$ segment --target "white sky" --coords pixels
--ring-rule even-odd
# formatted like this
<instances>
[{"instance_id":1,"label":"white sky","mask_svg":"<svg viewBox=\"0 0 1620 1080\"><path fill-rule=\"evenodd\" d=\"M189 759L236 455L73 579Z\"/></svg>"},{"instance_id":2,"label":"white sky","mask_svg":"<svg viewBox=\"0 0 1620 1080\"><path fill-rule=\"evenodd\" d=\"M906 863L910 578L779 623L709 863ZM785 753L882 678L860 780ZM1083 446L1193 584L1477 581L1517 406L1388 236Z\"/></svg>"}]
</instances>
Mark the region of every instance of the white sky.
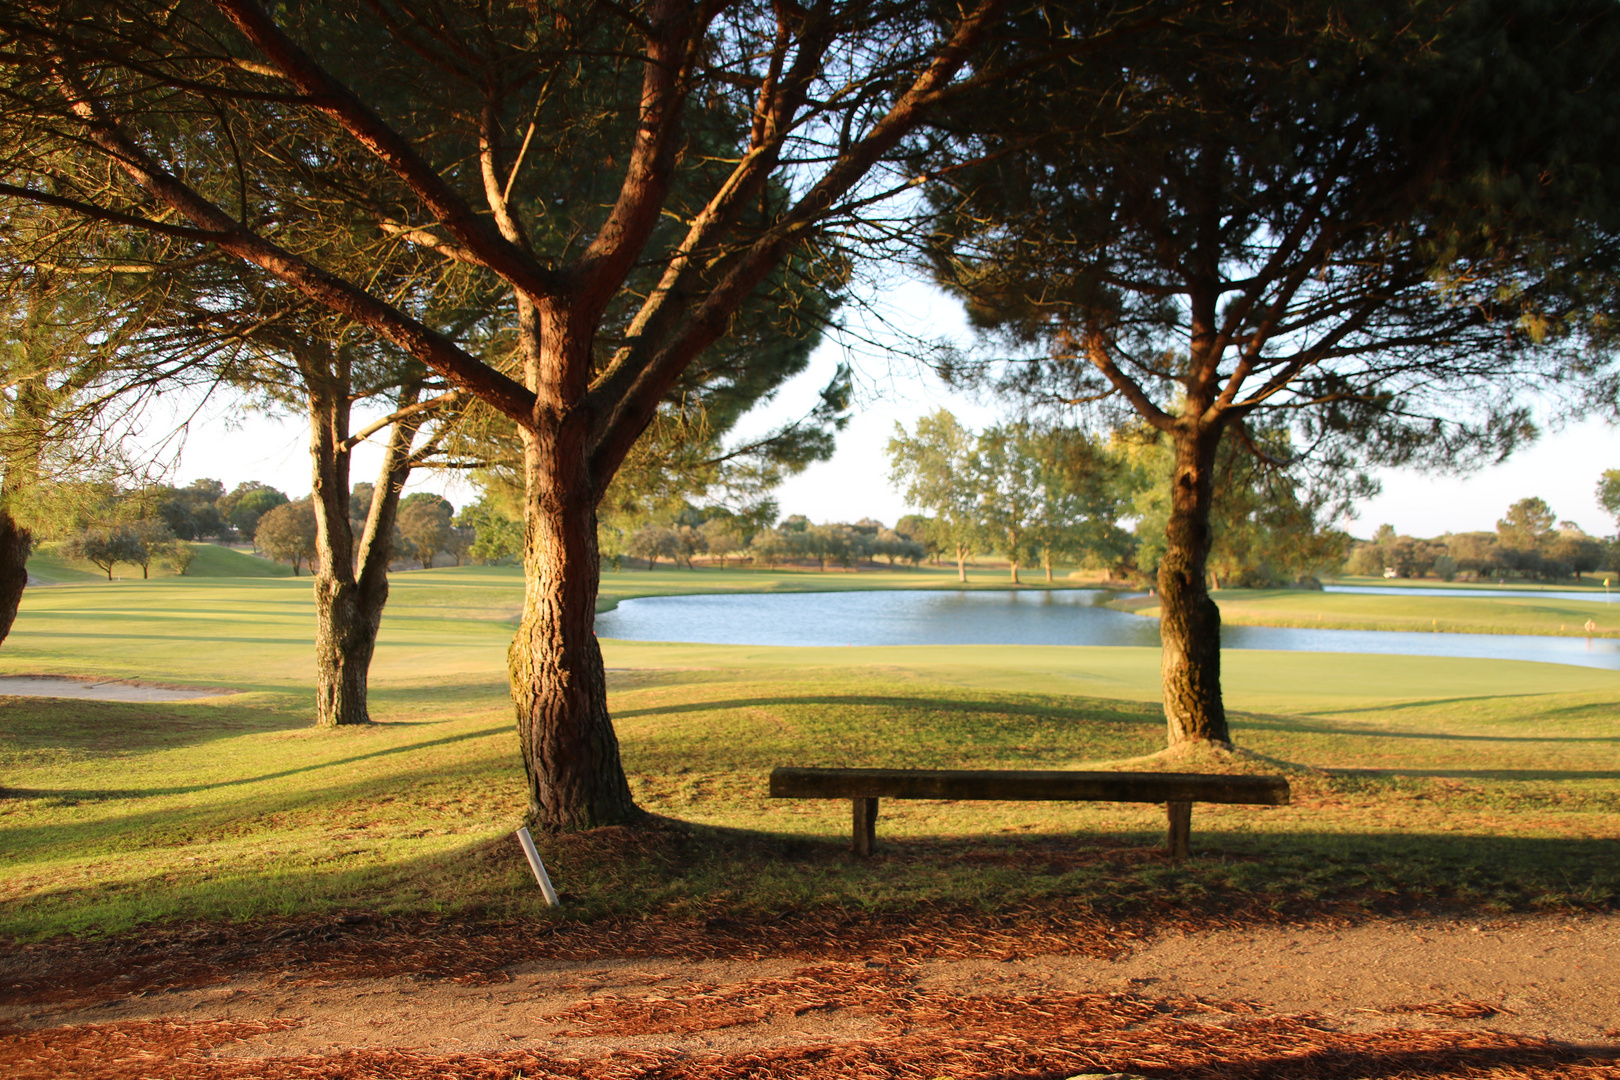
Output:
<instances>
[{"instance_id":1,"label":"white sky","mask_svg":"<svg viewBox=\"0 0 1620 1080\"><path fill-rule=\"evenodd\" d=\"M1460 476L1432 476L1401 469L1381 471L1382 494L1360 506L1349 531L1365 537L1386 521L1402 533L1426 538L1448 531L1491 530L1512 502L1532 495L1545 499L1557 514L1600 536L1616 530L1596 503L1595 488L1603 470L1620 467L1620 429L1593 419L1544 436L1538 443L1503 464ZM783 515L801 513L816 521L851 521L870 516L889 524L912 510L888 484L885 447L897 421L910 426L916 418L944 405L975 428L996 421L1000 411L949 390L913 360L866 345L852 354L857 371L857 407L832 459L786 481L777 494ZM232 487L245 480L260 480L299 498L310 490L306 432L301 418L257 416L223 403L205 409L193 424L173 474L181 484L206 475ZM965 319L953 300L920 283L899 281L885 286L878 313L901 333L929 338L967 336ZM761 431L807 412L846 350L830 340L821 345L805 373L782 388L776 399L747 417L739 435ZM462 477L418 471L408 490L440 491L458 506L477 495ZM373 481L380 462L380 449L361 447L355 454L353 480ZM891 332L857 311L848 314L864 336L880 340Z\"/></svg>"}]
</instances>

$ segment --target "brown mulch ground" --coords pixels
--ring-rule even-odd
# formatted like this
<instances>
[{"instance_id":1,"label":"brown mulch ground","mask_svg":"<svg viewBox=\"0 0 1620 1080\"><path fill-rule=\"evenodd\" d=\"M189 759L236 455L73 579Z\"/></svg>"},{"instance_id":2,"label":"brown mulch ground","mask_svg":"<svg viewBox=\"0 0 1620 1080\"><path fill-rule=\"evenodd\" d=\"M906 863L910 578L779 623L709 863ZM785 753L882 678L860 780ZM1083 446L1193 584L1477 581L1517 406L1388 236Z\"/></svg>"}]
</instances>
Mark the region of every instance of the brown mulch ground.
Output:
<instances>
[{"instance_id":1,"label":"brown mulch ground","mask_svg":"<svg viewBox=\"0 0 1620 1080\"><path fill-rule=\"evenodd\" d=\"M516 1051L481 1054L424 1053L405 1049L352 1050L329 1056L216 1058L210 1051L275 1030L274 1023L142 1021L52 1029L0 1037L0 1069L15 1080L73 1077L132 1080L159 1076L176 1080L426 1080L430 1078L628 1080L822 1080L826 1078L1058 1078L1083 1073L1125 1072L1181 1080L1384 1080L1443 1077L1505 1080L1620 1078L1620 1057L1529 1038L1477 1031L1395 1030L1362 1035L1331 1031L1313 1016L1235 1015L1196 999L1153 999L1127 994L1063 994L1029 998L948 998L910 993L876 976L842 986L799 973L784 986L758 988L781 1007L808 995L810 1009L829 995L841 1001L852 991L884 1029L874 1037L711 1056L689 1056L658 1049L573 1058ZM652 1030L671 1020L659 1001L640 1019L634 1002L583 1010L577 1018L599 1029L643 1023Z\"/></svg>"},{"instance_id":2,"label":"brown mulch ground","mask_svg":"<svg viewBox=\"0 0 1620 1080\"><path fill-rule=\"evenodd\" d=\"M622 919L585 923L367 914L144 928L139 933L0 946L0 1006L80 1005L265 975L312 987L404 976L469 984L505 981L507 968L532 961L659 957L698 960L801 960L820 966L724 985L697 983L641 996L593 995L562 1009L548 1049L451 1053L392 1045L314 1054L268 1037L300 1026L298 1020L163 1017L0 1032L0 1076L22 1080L76 1076L98 1080L405 1080L577 1078L581 1080L737 1080L905 1077L1052 1080L1087 1073L1130 1073L1161 1080L1393 1080L1415 1078L1620 1080L1620 1052L1611 1047L1580 1047L1466 1024L1496 1015L1502 1006L1467 996L1447 1002L1417 997L1403 1011L1431 1026L1349 1031L1314 1013L1288 1013L1188 996L1046 990L1021 994L985 994L981 985L929 990L905 972L919 960L1015 960L1054 955L1117 957L1153 934L1348 922L1352 908L1324 904L1281 913L1234 901L1119 918L1055 903L989 912L921 909L890 915L833 910L755 917ZM840 1038L793 1031L795 1017L851 1017ZM700 1051L675 1049L681 1037L722 1030L757 1033Z\"/></svg>"},{"instance_id":3,"label":"brown mulch ground","mask_svg":"<svg viewBox=\"0 0 1620 1080\"><path fill-rule=\"evenodd\" d=\"M178 986L198 986L262 972L289 971L313 979L383 978L404 975L478 981L511 964L544 959L584 960L654 956L700 959L882 959L984 957L1013 959L1045 954L1115 955L1144 933L1141 927L1108 923L1100 917L1064 911L1054 905L993 914L946 911L864 916L840 910L755 919L716 918L699 921L657 917L586 924L467 920L462 918L373 918L363 915L146 928L136 934L105 937L66 937L11 947L0 955L0 1005L92 1000ZM1210 927L1234 924L1225 917L1209 920Z\"/></svg>"},{"instance_id":4,"label":"brown mulch ground","mask_svg":"<svg viewBox=\"0 0 1620 1080\"><path fill-rule=\"evenodd\" d=\"M1283 912L1242 894L1203 897L1197 910L1167 906L1134 914L1087 912L1062 899L987 912L920 907L889 915L833 910L699 919L664 916L588 922L536 922L458 916L375 916L367 913L148 927L129 934L87 937L67 936L30 944L0 942L0 1005L98 1000L178 986L201 986L245 975L285 971L313 979L383 978L403 975L477 982L512 964L545 959L584 960L654 956L695 959L943 959L974 957L1017 959L1046 954L1113 956L1151 932L1209 930L1261 925L1343 923L1348 914L1366 915L1349 901L1300 903ZM659 821L654 827L599 829L569 837L572 857L586 862L654 851L676 859L688 829ZM1049 871L1099 859L1162 862L1162 850L1106 847L1097 850L913 852L913 859L985 861ZM493 842L479 857L520 863L515 845Z\"/></svg>"},{"instance_id":5,"label":"brown mulch ground","mask_svg":"<svg viewBox=\"0 0 1620 1080\"><path fill-rule=\"evenodd\" d=\"M648 920L604 925L551 927L444 920L303 921L145 931L138 937L27 945L0 960L7 996L41 1002L128 994L143 986L200 985L252 972L290 971L300 980L363 978L405 974L467 979L500 978L499 968L525 959L678 956L697 958L815 958L820 966L722 986L698 983L640 996L603 995L580 1000L553 1017L560 1030L549 1049L462 1053L391 1047L271 1056L242 1043L299 1026L299 1021L159 1018L0 1033L0 1074L15 1080L80 1077L90 1080L519 1080L733 1080L863 1078L1054 1080L1086 1073L1129 1073L1160 1080L1399 1080L1411 1078L1620 1080L1620 1052L1480 1029L1339 1030L1318 1014L1275 1014L1241 1003L1139 993L1063 992L980 994L920 987L908 972L917 958L1015 958L1058 952L1114 955L1139 933L1070 913L1032 909L1001 915L942 912L885 919L827 913L758 922ZM659 1043L721 1028L776 1033L753 1048L696 1054ZM858 1037L785 1039L796 1018L820 1014L859 1018ZM1479 1019L1497 1011L1485 1002L1465 1001L1413 1003L1408 1012L1441 1019ZM582 1041L578 1055L556 1050L573 1039Z\"/></svg>"}]
</instances>

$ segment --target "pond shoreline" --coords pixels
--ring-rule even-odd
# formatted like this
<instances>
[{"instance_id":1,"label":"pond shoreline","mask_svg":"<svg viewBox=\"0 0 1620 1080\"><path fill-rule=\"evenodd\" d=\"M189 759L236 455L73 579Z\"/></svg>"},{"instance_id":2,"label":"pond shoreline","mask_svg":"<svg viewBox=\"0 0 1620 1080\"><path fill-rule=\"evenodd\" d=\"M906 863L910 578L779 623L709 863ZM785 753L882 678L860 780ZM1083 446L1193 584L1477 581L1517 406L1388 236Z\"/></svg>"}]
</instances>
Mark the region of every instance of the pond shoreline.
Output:
<instances>
[{"instance_id":1,"label":"pond shoreline","mask_svg":"<svg viewBox=\"0 0 1620 1080\"><path fill-rule=\"evenodd\" d=\"M903 646L1042 646L1159 647L1155 598L1141 594L1124 597L1100 590L1011 591L1004 590L938 590L690 594L629 599L599 621L598 634L607 639L762 647ZM1611 626L1589 635L1536 625L1536 620L1574 612L1584 620L1595 604L1564 602L1550 610L1539 604L1517 625L1502 625L1494 601L1442 601L1454 608L1481 602L1481 621L1406 617L1404 622L1342 619L1283 612L1264 618L1236 612L1224 617L1223 649L1464 657L1545 662L1620 670L1620 652ZM1383 597L1338 597L1313 590L1260 596L1318 607L1336 598L1379 607ZM1223 604L1238 607L1244 601L1224 596Z\"/></svg>"}]
</instances>

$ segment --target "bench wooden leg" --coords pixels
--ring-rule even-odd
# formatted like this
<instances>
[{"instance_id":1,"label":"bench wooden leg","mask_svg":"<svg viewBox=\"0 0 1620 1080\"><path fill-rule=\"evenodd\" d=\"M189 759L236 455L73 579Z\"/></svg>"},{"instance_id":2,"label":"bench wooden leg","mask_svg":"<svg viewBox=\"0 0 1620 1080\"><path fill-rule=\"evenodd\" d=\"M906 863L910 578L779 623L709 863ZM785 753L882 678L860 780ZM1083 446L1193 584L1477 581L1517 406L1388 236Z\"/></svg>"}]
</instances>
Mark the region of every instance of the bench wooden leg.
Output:
<instances>
[{"instance_id":1,"label":"bench wooden leg","mask_svg":"<svg viewBox=\"0 0 1620 1080\"><path fill-rule=\"evenodd\" d=\"M1188 856L1192 802L1173 802L1167 802L1168 822L1168 850L1172 858L1180 859Z\"/></svg>"},{"instance_id":2,"label":"bench wooden leg","mask_svg":"<svg viewBox=\"0 0 1620 1080\"><path fill-rule=\"evenodd\" d=\"M852 800L853 836L853 849L856 854L864 857L872 855L875 845L875 827L878 814L878 798L856 798Z\"/></svg>"}]
</instances>

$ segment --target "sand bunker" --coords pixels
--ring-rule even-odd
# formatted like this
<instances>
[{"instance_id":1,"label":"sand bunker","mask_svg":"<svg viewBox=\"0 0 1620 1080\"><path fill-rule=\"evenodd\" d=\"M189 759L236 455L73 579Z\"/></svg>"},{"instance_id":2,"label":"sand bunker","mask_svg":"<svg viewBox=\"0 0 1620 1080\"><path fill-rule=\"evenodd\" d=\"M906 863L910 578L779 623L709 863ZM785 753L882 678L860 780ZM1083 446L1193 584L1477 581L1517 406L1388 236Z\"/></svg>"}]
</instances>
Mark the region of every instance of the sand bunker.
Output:
<instances>
[{"instance_id":1,"label":"sand bunker","mask_svg":"<svg viewBox=\"0 0 1620 1080\"><path fill-rule=\"evenodd\" d=\"M219 696L237 692L231 690L209 689L186 689L166 686L137 684L123 681L103 681L65 676L0 676L0 695L50 697L71 699L128 702L169 702Z\"/></svg>"}]
</instances>

